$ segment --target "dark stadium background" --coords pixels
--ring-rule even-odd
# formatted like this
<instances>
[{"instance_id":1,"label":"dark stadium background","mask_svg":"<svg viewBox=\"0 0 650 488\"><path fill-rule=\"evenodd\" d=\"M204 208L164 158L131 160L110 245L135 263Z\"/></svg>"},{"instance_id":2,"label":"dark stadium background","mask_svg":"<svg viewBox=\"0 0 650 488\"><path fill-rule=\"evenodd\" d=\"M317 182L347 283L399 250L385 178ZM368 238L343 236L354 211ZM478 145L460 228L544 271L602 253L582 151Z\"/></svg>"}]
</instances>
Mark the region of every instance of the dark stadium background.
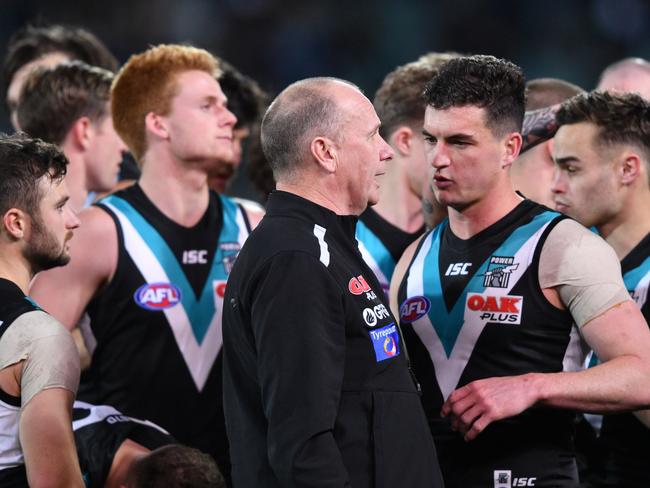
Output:
<instances>
[{"instance_id":1,"label":"dark stadium background","mask_svg":"<svg viewBox=\"0 0 650 488\"><path fill-rule=\"evenodd\" d=\"M84 26L103 40L122 62L131 54L154 44L166 42L188 42L212 51L258 81L268 92L275 93L296 79L318 75L338 76L356 82L371 97L386 73L398 65L411 61L426 52L452 50L464 53L484 53L508 58L523 67L528 78L559 77L588 89L593 87L602 68L613 61L628 56L650 57L650 2L643 0L334 0L327 1L273 0L108 0L104 1L56 0L0 0L0 48L3 54L10 35L27 22L45 21ZM9 130L6 111L2 103L0 130Z\"/></svg>"}]
</instances>

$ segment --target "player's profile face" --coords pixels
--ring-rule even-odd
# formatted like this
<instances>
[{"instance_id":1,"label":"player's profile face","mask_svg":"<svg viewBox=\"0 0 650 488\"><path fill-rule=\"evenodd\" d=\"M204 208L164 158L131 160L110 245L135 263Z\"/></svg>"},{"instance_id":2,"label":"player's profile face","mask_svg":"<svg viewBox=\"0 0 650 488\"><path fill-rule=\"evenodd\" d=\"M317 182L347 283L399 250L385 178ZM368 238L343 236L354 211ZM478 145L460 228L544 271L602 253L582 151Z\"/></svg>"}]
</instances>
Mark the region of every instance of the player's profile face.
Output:
<instances>
[{"instance_id":1,"label":"player's profile face","mask_svg":"<svg viewBox=\"0 0 650 488\"><path fill-rule=\"evenodd\" d=\"M426 108L423 128L424 148L428 164L433 168L432 177L432 187L436 198L440 204L461 210L481 200L497 182L503 170L503 161L506 155L504 144L504 140L495 136L486 125L485 109L469 105L439 110L430 106Z\"/></svg>"},{"instance_id":2,"label":"player's profile face","mask_svg":"<svg viewBox=\"0 0 650 488\"><path fill-rule=\"evenodd\" d=\"M110 112L104 116L91 122L91 131L92 137L87 156L87 185L89 190L99 192L109 191L114 188L117 181L123 154L128 149L115 130Z\"/></svg>"},{"instance_id":3,"label":"player's profile face","mask_svg":"<svg viewBox=\"0 0 650 488\"><path fill-rule=\"evenodd\" d=\"M618 198L616 163L612 162L613 149L604 148L596 143L598 129L594 124L583 122L561 126L555 136L553 146L553 156L555 167L552 190L555 209L572 217L587 227L600 225L619 213L623 204L622 199Z\"/></svg>"},{"instance_id":4,"label":"player's profile face","mask_svg":"<svg viewBox=\"0 0 650 488\"><path fill-rule=\"evenodd\" d=\"M40 179L39 184L42 196L38 209L31 216L30 230L24 250L24 256L36 272L67 264L70 260L69 247L69 241L72 237L74 229L79 226L79 221L75 213L71 208L69 202L69 194L65 180L59 181L51 181L49 177L45 176Z\"/></svg>"},{"instance_id":5,"label":"player's profile face","mask_svg":"<svg viewBox=\"0 0 650 488\"><path fill-rule=\"evenodd\" d=\"M227 108L227 100L215 78L204 71L192 70L180 74L176 76L177 91L172 100L169 114L161 117L168 133L169 147L175 158L191 165L198 165L208 172L216 164L231 164L233 157L233 127L237 119Z\"/></svg>"}]
</instances>

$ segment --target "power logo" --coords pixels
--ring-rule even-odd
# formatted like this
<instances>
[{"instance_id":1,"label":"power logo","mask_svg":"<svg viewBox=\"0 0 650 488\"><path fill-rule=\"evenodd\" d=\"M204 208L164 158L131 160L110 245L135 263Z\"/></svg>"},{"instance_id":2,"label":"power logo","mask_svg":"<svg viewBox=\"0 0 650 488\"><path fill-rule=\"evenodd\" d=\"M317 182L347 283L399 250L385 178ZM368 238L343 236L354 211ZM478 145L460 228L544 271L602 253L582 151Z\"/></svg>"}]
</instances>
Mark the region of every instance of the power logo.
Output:
<instances>
[{"instance_id":1,"label":"power logo","mask_svg":"<svg viewBox=\"0 0 650 488\"><path fill-rule=\"evenodd\" d=\"M181 293L178 287L171 283L155 283L151 284L146 284L137 289L134 295L135 302L141 307L147 310L156 311L167 309L177 305L181 300Z\"/></svg>"},{"instance_id":2,"label":"power logo","mask_svg":"<svg viewBox=\"0 0 650 488\"><path fill-rule=\"evenodd\" d=\"M354 277L350 279L348 286L348 290L354 295L360 295L367 292L371 292L371 287L367 283L365 279L362 275L357 276L359 277Z\"/></svg>"},{"instance_id":3,"label":"power logo","mask_svg":"<svg viewBox=\"0 0 650 488\"><path fill-rule=\"evenodd\" d=\"M484 294L471 293L467 295L466 308L466 315L473 316L484 322L489 322L507 324L520 324L523 305L523 297L506 295L497 296Z\"/></svg>"}]
</instances>

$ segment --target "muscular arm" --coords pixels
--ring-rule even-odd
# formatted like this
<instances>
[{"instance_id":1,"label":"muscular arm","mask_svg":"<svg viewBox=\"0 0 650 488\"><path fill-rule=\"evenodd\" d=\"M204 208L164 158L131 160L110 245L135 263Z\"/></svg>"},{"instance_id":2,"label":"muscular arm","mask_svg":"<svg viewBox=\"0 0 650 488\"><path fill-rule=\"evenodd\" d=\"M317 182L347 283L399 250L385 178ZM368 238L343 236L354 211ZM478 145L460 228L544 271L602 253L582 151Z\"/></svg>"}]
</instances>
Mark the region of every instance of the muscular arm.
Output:
<instances>
[{"instance_id":1,"label":"muscular arm","mask_svg":"<svg viewBox=\"0 0 650 488\"><path fill-rule=\"evenodd\" d=\"M557 407L601 413L650 407L650 331L641 313L627 295L621 279L618 292L613 286L620 278L620 269L616 270L618 262L612 250L608 248L601 248L587 273L610 267L615 268L590 290L584 285L572 290L557 290L563 303L578 320L584 338L604 363L584 371L543 374L537 373L501 378L490 378L473 382L453 392L443 406L442 414L451 417L454 427L464 433L467 440L473 439L491 422L516 415L537 403ZM582 279L577 275L568 286L573 287ZM584 235L587 243L596 236ZM595 244L591 251L597 251L601 244ZM578 262L584 257L574 256ZM574 237L573 242L581 242ZM572 252L570 245L566 251Z\"/></svg>"},{"instance_id":2,"label":"muscular arm","mask_svg":"<svg viewBox=\"0 0 650 488\"><path fill-rule=\"evenodd\" d=\"M106 212L96 207L91 207L81 212L79 216L81 224L70 243L70 263L63 267L55 268L38 274L33 281L29 293L41 307L56 318L70 330L75 328L86 307L97 291L108 282L114 273L117 262L117 233L114 222Z\"/></svg>"},{"instance_id":3,"label":"muscular arm","mask_svg":"<svg viewBox=\"0 0 650 488\"><path fill-rule=\"evenodd\" d=\"M84 487L77 457L71 425L71 409L74 398L74 392L61 388L51 388L42 391L35 395L23 409L20 418L20 439L25 459L27 475L30 487L36 488L73 487Z\"/></svg>"},{"instance_id":4,"label":"muscular arm","mask_svg":"<svg viewBox=\"0 0 650 488\"><path fill-rule=\"evenodd\" d=\"M341 293L323 265L315 258L306 254L292 253L274 258L255 289L251 312L251 319L258 357L258 376L261 387L263 409L268 422L268 457L273 470L283 486L309 486L329 480L328 486L345 486L349 483L348 474L333 435L340 400L345 360L345 327L341 301Z\"/></svg>"}]
</instances>

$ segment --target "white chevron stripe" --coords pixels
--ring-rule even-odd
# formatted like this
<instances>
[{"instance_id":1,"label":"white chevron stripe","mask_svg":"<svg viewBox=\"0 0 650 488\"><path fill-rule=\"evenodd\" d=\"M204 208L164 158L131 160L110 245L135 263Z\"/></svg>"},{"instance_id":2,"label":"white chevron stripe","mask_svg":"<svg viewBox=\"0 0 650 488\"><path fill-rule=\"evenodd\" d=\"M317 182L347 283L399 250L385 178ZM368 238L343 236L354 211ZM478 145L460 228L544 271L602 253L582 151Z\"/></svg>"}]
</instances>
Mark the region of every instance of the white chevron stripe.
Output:
<instances>
[{"instance_id":1,"label":"white chevron stripe","mask_svg":"<svg viewBox=\"0 0 650 488\"><path fill-rule=\"evenodd\" d=\"M217 312L209 324L206 334L201 345L197 342L188 317L182 303L163 310L175 338L180 351L184 358L197 389L201 391L204 386L210 371L222 346L222 333L221 329L222 299L216 295L214 282L212 292L215 296ZM115 214L119 220L123 231L125 247L147 283L172 282L151 250L126 216L110 203L105 203Z\"/></svg>"},{"instance_id":2,"label":"white chevron stripe","mask_svg":"<svg viewBox=\"0 0 650 488\"><path fill-rule=\"evenodd\" d=\"M448 359L443 345L427 314L412 323L413 328L428 351L433 363L437 382L445 400L454 391L473 352L476 343L484 328L486 323L467 313L467 307L465 307L464 322L451 353ZM490 288L490 294L496 296L507 295L528 268L532 262L537 242L548 225L547 223L528 239L514 256L514 262L521 264L511 274L508 288ZM423 274L424 260L430 249L432 242L432 232L424 242L409 271L407 282L407 298L424 295L423 284ZM522 301L522 307L526 305Z\"/></svg>"}]
</instances>

